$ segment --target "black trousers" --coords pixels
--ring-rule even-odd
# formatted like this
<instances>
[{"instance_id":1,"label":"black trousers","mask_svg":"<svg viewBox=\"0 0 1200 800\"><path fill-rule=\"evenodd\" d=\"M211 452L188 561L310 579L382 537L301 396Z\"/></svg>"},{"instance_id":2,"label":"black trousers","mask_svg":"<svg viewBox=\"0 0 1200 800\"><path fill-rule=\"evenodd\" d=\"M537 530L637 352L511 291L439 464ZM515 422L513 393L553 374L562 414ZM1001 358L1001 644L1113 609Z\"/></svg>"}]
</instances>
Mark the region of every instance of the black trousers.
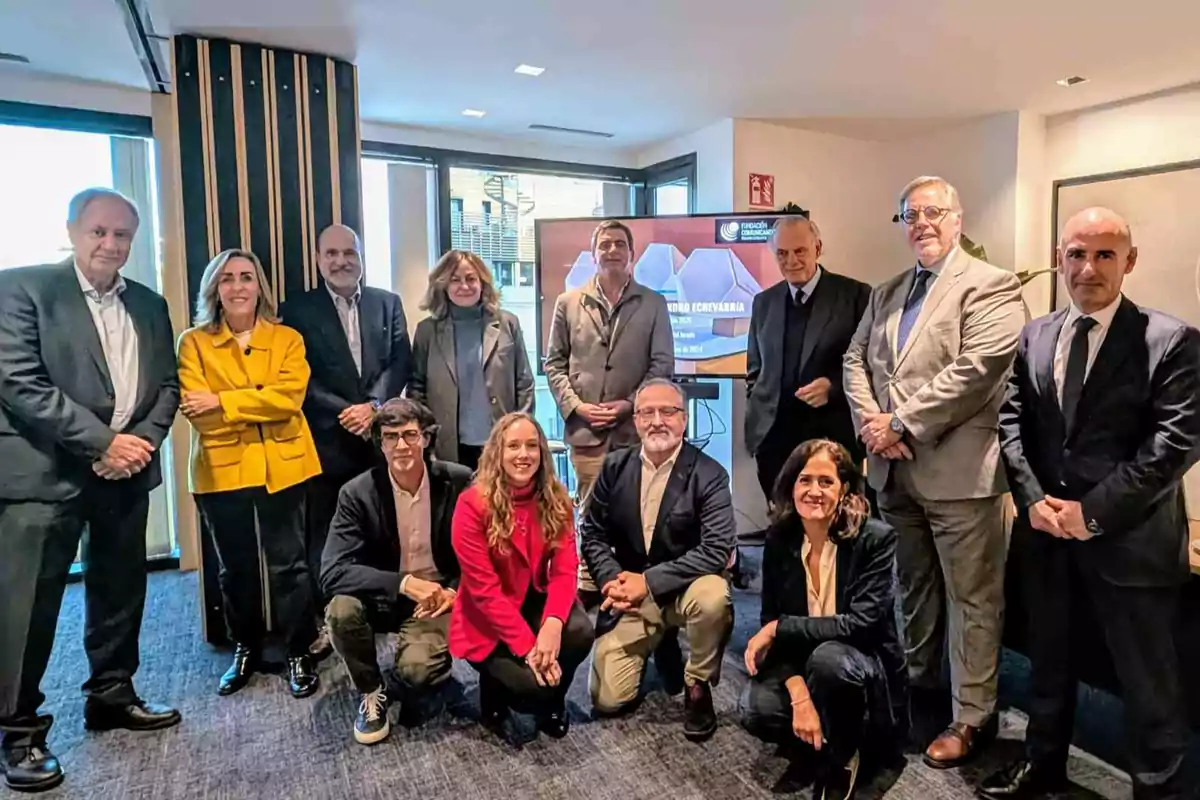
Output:
<instances>
[{"instance_id":1,"label":"black trousers","mask_svg":"<svg viewBox=\"0 0 1200 800\"><path fill-rule=\"evenodd\" d=\"M320 584L321 562L330 524L336 511L338 498L341 488L357 474L322 474L309 479L305 484L305 549L311 584L311 589L318 620L322 619L322 612L329 599L324 597Z\"/></svg>"},{"instance_id":2,"label":"black trousers","mask_svg":"<svg viewBox=\"0 0 1200 800\"><path fill-rule=\"evenodd\" d=\"M508 647L501 643L482 662L470 664L480 673L481 686L489 681L492 685L491 691L499 691L508 707L523 713L542 714L562 710L565 698L577 670L590 653L595 637L594 627L577 599L562 630L558 661L562 671L562 679L557 687L539 686L532 672L521 657L514 655ZM522 616L536 634L540 627L546 596L531 589L521 609Z\"/></svg>"},{"instance_id":3,"label":"black trousers","mask_svg":"<svg viewBox=\"0 0 1200 800\"><path fill-rule=\"evenodd\" d=\"M1018 521L1014 527L1012 547L1021 549L1022 588L1029 613L1029 647L1032 670L1032 692L1026 742L1027 758L1052 770L1065 768L1074 722L1077 687L1078 664L1072 656L1072 630L1084 617L1093 616L1103 634L1123 694L1131 774L1135 798L1185 798L1180 767L1186 747L1187 727L1174 634L1179 598L1176 588L1116 586L1081 566L1078 555L1083 544L1061 540Z\"/></svg>"},{"instance_id":4,"label":"black trousers","mask_svg":"<svg viewBox=\"0 0 1200 800\"><path fill-rule=\"evenodd\" d=\"M315 636L315 610L304 539L305 486L300 484L270 495L263 487L195 495L196 501L208 532L212 537L220 564L219 578L227 627L233 641L254 648L261 647L265 633L265 626L259 557L259 544L264 557L270 592L270 607L289 656L304 655Z\"/></svg>"},{"instance_id":5,"label":"black trousers","mask_svg":"<svg viewBox=\"0 0 1200 800\"><path fill-rule=\"evenodd\" d=\"M792 727L793 711L785 683L788 678L799 675L804 678L820 720L825 745L820 752L821 760L831 767L843 767L855 752L863 746L869 720L869 698L875 682L882 680L875 661L850 645L831 641L817 646L803 665L790 664L786 658L769 651L758 674L748 682L741 699L741 723L748 731L760 739L778 744L806 745L795 736Z\"/></svg>"},{"instance_id":6,"label":"black trousers","mask_svg":"<svg viewBox=\"0 0 1200 800\"><path fill-rule=\"evenodd\" d=\"M467 445L460 442L458 445L458 463L469 468L474 472L478 469L478 464L483 450L483 446L479 446Z\"/></svg>"},{"instance_id":7,"label":"black trousers","mask_svg":"<svg viewBox=\"0 0 1200 800\"><path fill-rule=\"evenodd\" d=\"M32 726L44 737L50 719L36 714L45 697L39 688L50 658L66 582L86 525L82 554L85 594L84 644L91 675L82 687L89 701L123 706L137 700L132 678L139 665L139 636L146 596L146 528L149 503L148 492L123 482L93 478L79 496L64 502L26 502L0 501L0 729L5 730L5 746L20 746L30 741Z\"/></svg>"}]
</instances>

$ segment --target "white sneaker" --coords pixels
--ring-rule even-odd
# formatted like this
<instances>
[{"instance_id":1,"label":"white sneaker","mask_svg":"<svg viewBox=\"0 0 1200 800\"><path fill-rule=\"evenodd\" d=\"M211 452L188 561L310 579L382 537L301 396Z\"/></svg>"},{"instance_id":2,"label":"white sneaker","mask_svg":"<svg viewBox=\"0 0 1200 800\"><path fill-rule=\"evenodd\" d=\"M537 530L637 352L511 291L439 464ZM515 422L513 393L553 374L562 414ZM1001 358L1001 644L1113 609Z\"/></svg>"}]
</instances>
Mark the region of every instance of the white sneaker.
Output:
<instances>
[{"instance_id":1,"label":"white sneaker","mask_svg":"<svg viewBox=\"0 0 1200 800\"><path fill-rule=\"evenodd\" d=\"M386 738L390 732L390 725L388 717L388 701L385 691L382 687L373 692L365 695L362 700L354 727L354 739L361 744L368 745L377 743Z\"/></svg>"}]
</instances>

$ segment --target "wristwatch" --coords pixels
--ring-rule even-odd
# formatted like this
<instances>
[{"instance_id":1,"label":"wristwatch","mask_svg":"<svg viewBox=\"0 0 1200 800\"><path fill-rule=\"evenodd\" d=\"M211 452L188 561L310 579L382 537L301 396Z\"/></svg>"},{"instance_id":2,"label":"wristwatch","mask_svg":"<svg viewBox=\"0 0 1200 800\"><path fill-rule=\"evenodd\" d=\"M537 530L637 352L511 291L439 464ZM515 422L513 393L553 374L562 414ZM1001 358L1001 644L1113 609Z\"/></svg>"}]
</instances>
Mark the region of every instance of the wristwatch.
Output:
<instances>
[{"instance_id":1,"label":"wristwatch","mask_svg":"<svg viewBox=\"0 0 1200 800\"><path fill-rule=\"evenodd\" d=\"M890 429L898 435L903 436L908 432L904 424L900 419L900 418L893 413L889 425Z\"/></svg>"},{"instance_id":2,"label":"wristwatch","mask_svg":"<svg viewBox=\"0 0 1200 800\"><path fill-rule=\"evenodd\" d=\"M1098 536L1103 534L1103 530L1095 519L1091 519L1086 523L1086 528L1092 536Z\"/></svg>"}]
</instances>

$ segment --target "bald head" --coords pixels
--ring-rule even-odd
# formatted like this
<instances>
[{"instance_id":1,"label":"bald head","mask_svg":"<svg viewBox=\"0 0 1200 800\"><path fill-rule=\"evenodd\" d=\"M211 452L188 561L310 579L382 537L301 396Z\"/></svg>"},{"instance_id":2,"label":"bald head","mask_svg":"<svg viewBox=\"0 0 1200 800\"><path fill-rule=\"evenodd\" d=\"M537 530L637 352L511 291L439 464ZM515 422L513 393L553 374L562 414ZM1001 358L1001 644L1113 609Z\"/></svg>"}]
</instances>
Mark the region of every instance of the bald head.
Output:
<instances>
[{"instance_id":1,"label":"bald head","mask_svg":"<svg viewBox=\"0 0 1200 800\"><path fill-rule=\"evenodd\" d=\"M327 226L320 234L317 241L319 270L328 288L332 291L345 297L352 297L358 290L362 275L361 244L358 235L353 229L341 224Z\"/></svg>"},{"instance_id":2,"label":"bald head","mask_svg":"<svg viewBox=\"0 0 1200 800\"><path fill-rule=\"evenodd\" d=\"M1137 248L1133 246L1130 226L1120 215L1110 209L1102 207L1090 207L1072 216L1063 227L1057 250L1058 266L1074 305L1085 314L1094 313L1110 305L1120 297L1124 276L1132 272L1137 260Z\"/></svg>"}]
</instances>

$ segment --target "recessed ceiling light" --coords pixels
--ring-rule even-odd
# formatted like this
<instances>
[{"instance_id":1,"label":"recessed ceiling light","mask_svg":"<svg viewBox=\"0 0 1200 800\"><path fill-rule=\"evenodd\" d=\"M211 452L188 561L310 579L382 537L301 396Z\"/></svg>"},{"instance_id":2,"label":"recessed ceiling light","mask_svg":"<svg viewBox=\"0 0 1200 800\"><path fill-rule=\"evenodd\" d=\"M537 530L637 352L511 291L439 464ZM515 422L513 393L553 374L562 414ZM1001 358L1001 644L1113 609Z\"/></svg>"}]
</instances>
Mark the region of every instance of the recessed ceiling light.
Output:
<instances>
[{"instance_id":1,"label":"recessed ceiling light","mask_svg":"<svg viewBox=\"0 0 1200 800\"><path fill-rule=\"evenodd\" d=\"M481 118L485 116L487 112L486 111L468 108L462 111L462 115L469 117L477 118Z\"/></svg>"},{"instance_id":2,"label":"recessed ceiling light","mask_svg":"<svg viewBox=\"0 0 1200 800\"><path fill-rule=\"evenodd\" d=\"M515 69L515 73L535 77L539 76L546 70L543 68L525 64L521 64Z\"/></svg>"},{"instance_id":3,"label":"recessed ceiling light","mask_svg":"<svg viewBox=\"0 0 1200 800\"><path fill-rule=\"evenodd\" d=\"M1087 78L1080 76L1070 76L1056 81L1057 84L1064 87L1071 87L1088 82Z\"/></svg>"}]
</instances>

